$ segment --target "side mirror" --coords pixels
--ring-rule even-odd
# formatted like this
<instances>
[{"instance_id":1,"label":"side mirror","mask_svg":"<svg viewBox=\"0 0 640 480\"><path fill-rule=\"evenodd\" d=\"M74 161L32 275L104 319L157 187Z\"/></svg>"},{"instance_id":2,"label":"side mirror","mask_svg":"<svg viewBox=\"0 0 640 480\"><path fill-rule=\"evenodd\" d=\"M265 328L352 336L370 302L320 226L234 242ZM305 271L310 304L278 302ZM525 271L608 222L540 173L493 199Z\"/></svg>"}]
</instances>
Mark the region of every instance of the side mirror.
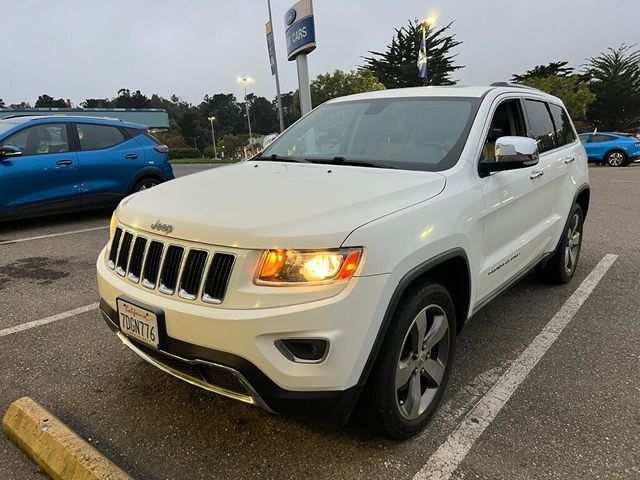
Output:
<instances>
[{"instance_id":1,"label":"side mirror","mask_svg":"<svg viewBox=\"0 0 640 480\"><path fill-rule=\"evenodd\" d=\"M11 145L3 145L5 146L0 146L0 158L13 157L22 156L23 154L18 147Z\"/></svg>"},{"instance_id":2,"label":"side mirror","mask_svg":"<svg viewBox=\"0 0 640 480\"><path fill-rule=\"evenodd\" d=\"M479 172L482 177L488 176L491 172L515 169L524 168L536 165L539 160L539 154L536 140L526 137L512 136L499 137L495 144L495 160L482 160L479 164Z\"/></svg>"}]
</instances>

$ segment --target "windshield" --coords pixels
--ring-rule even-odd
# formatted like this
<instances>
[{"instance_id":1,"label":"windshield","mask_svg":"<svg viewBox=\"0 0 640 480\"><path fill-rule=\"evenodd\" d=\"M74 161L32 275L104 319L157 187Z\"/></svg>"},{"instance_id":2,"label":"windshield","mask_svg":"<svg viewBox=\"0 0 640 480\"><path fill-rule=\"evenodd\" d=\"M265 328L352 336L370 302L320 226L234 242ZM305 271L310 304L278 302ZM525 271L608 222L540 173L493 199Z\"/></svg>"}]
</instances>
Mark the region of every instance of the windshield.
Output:
<instances>
[{"instance_id":1,"label":"windshield","mask_svg":"<svg viewBox=\"0 0 640 480\"><path fill-rule=\"evenodd\" d=\"M340 163L349 164L367 163L385 167L417 170L440 171L452 167L458 160L480 102L479 98L422 97L411 98L377 99L331 103L319 107L283 133L259 156L264 159L274 158L295 160L322 161L340 160Z\"/></svg>"},{"instance_id":2,"label":"windshield","mask_svg":"<svg viewBox=\"0 0 640 480\"><path fill-rule=\"evenodd\" d=\"M16 127L16 123L5 121L0 121L0 135L9 130L15 127Z\"/></svg>"}]
</instances>

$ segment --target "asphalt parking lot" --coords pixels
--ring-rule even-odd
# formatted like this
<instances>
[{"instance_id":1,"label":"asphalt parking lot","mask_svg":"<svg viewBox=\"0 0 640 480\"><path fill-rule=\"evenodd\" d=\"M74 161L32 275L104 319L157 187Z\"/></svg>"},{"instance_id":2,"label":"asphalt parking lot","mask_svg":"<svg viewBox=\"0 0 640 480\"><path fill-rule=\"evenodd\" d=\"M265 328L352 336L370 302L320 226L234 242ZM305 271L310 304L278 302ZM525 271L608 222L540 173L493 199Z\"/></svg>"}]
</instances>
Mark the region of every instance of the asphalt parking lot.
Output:
<instances>
[{"instance_id":1,"label":"asphalt parking lot","mask_svg":"<svg viewBox=\"0 0 640 480\"><path fill-rule=\"evenodd\" d=\"M103 211L0 224L0 408L3 413L12 401L26 394L41 403L136 479L252 478L449 478L433 466L456 461L451 479L640 479L640 163L626 168L590 167L592 197L576 279L566 286L550 287L529 276L477 314L461 333L453 376L439 413L420 437L402 444L380 439L352 423L340 428L268 414L259 409L216 396L179 381L142 362L107 329L96 307L95 260L107 240L110 212ZM509 397L502 399L502 409L487 417L476 411L505 373L520 362L529 347L606 254L618 255L615 259L562 331ZM0 479L43 478L37 466L4 437L0 435ZM465 424L480 424L484 429L457 460ZM206 167L180 166L175 171L180 176ZM50 323L20 330L28 322L54 318Z\"/></svg>"}]
</instances>

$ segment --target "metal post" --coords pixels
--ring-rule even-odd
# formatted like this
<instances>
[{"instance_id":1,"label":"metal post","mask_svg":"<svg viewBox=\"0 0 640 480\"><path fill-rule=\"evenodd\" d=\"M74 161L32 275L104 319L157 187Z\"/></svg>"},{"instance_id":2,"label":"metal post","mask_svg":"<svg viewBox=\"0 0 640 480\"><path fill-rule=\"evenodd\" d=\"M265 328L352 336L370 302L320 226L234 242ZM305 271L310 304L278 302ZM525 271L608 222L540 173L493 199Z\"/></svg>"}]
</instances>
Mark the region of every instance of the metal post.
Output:
<instances>
[{"instance_id":1,"label":"metal post","mask_svg":"<svg viewBox=\"0 0 640 480\"><path fill-rule=\"evenodd\" d=\"M248 122L249 138L250 145L251 149L251 154L253 157L254 153L254 149L252 135L251 125L250 118L250 114L247 96L246 81L242 83L244 84L245 101L246 113Z\"/></svg>"},{"instance_id":2,"label":"metal post","mask_svg":"<svg viewBox=\"0 0 640 480\"><path fill-rule=\"evenodd\" d=\"M280 86L279 73L277 59L275 41L275 35L273 39L274 54L275 74L275 78L277 94L277 100L278 112L280 128L280 133L284 132L284 124L282 102ZM268 0L269 22L273 28L272 14L271 5L271 1L269 0Z\"/></svg>"},{"instance_id":3,"label":"metal post","mask_svg":"<svg viewBox=\"0 0 640 480\"><path fill-rule=\"evenodd\" d=\"M306 54L301 54L296 57L300 99L301 113L303 116L312 109L309 74L307 56Z\"/></svg>"},{"instance_id":4,"label":"metal post","mask_svg":"<svg viewBox=\"0 0 640 480\"><path fill-rule=\"evenodd\" d=\"M217 152L215 136L214 125L213 123L215 118L214 117L210 117L212 136L214 151L214 155L216 159L217 157Z\"/></svg>"}]
</instances>

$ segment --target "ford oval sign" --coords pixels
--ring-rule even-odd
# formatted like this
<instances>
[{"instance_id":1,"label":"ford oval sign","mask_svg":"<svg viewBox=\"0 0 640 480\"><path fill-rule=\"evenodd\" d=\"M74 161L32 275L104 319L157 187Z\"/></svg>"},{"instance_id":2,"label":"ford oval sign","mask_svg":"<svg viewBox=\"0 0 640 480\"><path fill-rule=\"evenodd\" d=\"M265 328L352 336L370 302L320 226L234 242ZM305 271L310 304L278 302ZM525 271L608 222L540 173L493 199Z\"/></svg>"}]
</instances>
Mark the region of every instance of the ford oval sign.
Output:
<instances>
[{"instance_id":1,"label":"ford oval sign","mask_svg":"<svg viewBox=\"0 0 640 480\"><path fill-rule=\"evenodd\" d=\"M293 9L288 10L285 17L286 21L286 25L289 26L295 21L297 14L296 10L292 8Z\"/></svg>"}]
</instances>

